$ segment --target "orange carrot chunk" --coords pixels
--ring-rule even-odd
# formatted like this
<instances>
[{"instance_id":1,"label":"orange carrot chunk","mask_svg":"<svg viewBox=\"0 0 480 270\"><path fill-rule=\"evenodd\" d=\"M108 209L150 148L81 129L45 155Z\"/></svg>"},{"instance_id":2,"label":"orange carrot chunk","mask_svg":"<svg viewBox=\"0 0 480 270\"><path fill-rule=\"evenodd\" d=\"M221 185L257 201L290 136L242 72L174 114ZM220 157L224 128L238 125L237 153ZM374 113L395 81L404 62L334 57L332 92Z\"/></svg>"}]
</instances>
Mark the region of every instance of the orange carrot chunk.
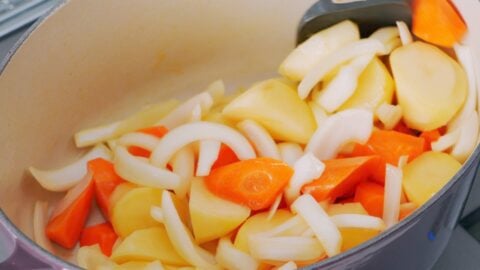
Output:
<instances>
[{"instance_id":1,"label":"orange carrot chunk","mask_svg":"<svg viewBox=\"0 0 480 270\"><path fill-rule=\"evenodd\" d=\"M383 214L384 192L384 187L376 183L370 182L361 182L357 187L355 192L354 201L362 204L362 205L368 213L370 215L376 216L382 218Z\"/></svg>"},{"instance_id":2,"label":"orange carrot chunk","mask_svg":"<svg viewBox=\"0 0 480 270\"><path fill-rule=\"evenodd\" d=\"M222 198L248 207L253 210L259 210L267 208L272 205L278 195L282 193L293 173L293 169L286 164L280 161L268 158L257 158L255 159L245 160L237 162L215 169L205 178L205 182L209 190L216 195Z\"/></svg>"},{"instance_id":3,"label":"orange carrot chunk","mask_svg":"<svg viewBox=\"0 0 480 270\"><path fill-rule=\"evenodd\" d=\"M72 203L71 205L58 215L49 221L46 227L46 234L49 239L63 247L69 249L73 248L78 241L81 233L89 214L94 194L94 182L90 181L88 185Z\"/></svg>"},{"instance_id":4,"label":"orange carrot chunk","mask_svg":"<svg viewBox=\"0 0 480 270\"><path fill-rule=\"evenodd\" d=\"M372 175L372 179L380 183L384 183L385 173L385 164L388 163L397 167L400 157L404 156L408 156L408 161L412 160L424 152L424 148L425 142L424 138L420 138L395 131L375 130L372 134L368 142L364 145L356 144L351 156L358 156L379 155L383 161L384 165L382 166L377 166L375 171Z\"/></svg>"},{"instance_id":5,"label":"orange carrot chunk","mask_svg":"<svg viewBox=\"0 0 480 270\"><path fill-rule=\"evenodd\" d=\"M372 171L378 166L382 165L381 160L379 156L367 156L363 157L359 157L336 159L324 161L325 169L321 177L303 186L302 192L311 194L317 201L322 201L328 199L336 200L339 197L344 197L353 194L354 191L357 184L368 179Z\"/></svg>"},{"instance_id":6,"label":"orange carrot chunk","mask_svg":"<svg viewBox=\"0 0 480 270\"><path fill-rule=\"evenodd\" d=\"M412 11L413 25L412 29L414 34L425 41L438 45L446 47L453 47L454 44L461 41L467 29L465 23L456 9L449 0L413 0Z\"/></svg>"},{"instance_id":7,"label":"orange carrot chunk","mask_svg":"<svg viewBox=\"0 0 480 270\"><path fill-rule=\"evenodd\" d=\"M433 148L431 148L431 144L436 141L441 137L441 134L439 129L436 129L432 131L426 131L421 133L420 137L423 138L424 138L425 142L424 147L424 151L429 151Z\"/></svg>"},{"instance_id":8,"label":"orange carrot chunk","mask_svg":"<svg viewBox=\"0 0 480 270\"><path fill-rule=\"evenodd\" d=\"M233 151L231 148L224 144L222 144L220 148L219 154L217 159L213 165L212 166L212 170L229 164L239 161L239 160L237 156Z\"/></svg>"},{"instance_id":9,"label":"orange carrot chunk","mask_svg":"<svg viewBox=\"0 0 480 270\"><path fill-rule=\"evenodd\" d=\"M164 136L168 131L167 127L161 126L152 126L154 127L149 127L141 129L140 129L136 132L138 132L154 136L160 138ZM131 154L135 156L149 158L151 154L152 153L148 150L137 146L131 146L127 149Z\"/></svg>"},{"instance_id":10,"label":"orange carrot chunk","mask_svg":"<svg viewBox=\"0 0 480 270\"><path fill-rule=\"evenodd\" d=\"M415 135L415 130L413 130L406 126L406 124L402 121L401 121L394 127L393 131L394 130L398 132L410 135Z\"/></svg>"},{"instance_id":11,"label":"orange carrot chunk","mask_svg":"<svg viewBox=\"0 0 480 270\"><path fill-rule=\"evenodd\" d=\"M109 200L111 195L116 187L120 184L126 182L115 172L113 163L101 158L97 158L92 160L88 162L88 168L92 173L93 181L95 184L95 195L97 203L103 214L108 220L109 217Z\"/></svg>"},{"instance_id":12,"label":"orange carrot chunk","mask_svg":"<svg viewBox=\"0 0 480 270\"><path fill-rule=\"evenodd\" d=\"M92 245L99 244L101 250L103 254L107 256L111 256L113 246L115 243L118 237L114 231L110 223L103 223L88 227L84 229L81 235L80 242L80 246L88 246Z\"/></svg>"}]
</instances>

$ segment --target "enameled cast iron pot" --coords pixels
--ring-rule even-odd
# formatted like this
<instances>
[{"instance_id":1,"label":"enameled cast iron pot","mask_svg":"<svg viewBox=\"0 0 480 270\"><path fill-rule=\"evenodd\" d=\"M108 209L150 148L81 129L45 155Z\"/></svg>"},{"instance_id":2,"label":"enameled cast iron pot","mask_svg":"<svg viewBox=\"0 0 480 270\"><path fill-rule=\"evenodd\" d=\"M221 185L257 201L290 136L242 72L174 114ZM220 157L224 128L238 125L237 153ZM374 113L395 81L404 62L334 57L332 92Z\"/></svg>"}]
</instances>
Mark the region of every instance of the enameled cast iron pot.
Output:
<instances>
[{"instance_id":1,"label":"enameled cast iron pot","mask_svg":"<svg viewBox=\"0 0 480 270\"><path fill-rule=\"evenodd\" d=\"M50 14L31 27L3 62L0 82L0 269L74 269L71 253L59 250L56 257L31 242L33 203L40 199L55 203L61 195L44 191L24 169L31 165L46 168L58 167L78 157L81 153L72 145L72 134L79 129L108 122L131 113L143 105L173 96L184 98L199 91L211 81L221 78L232 88L248 85L256 80L272 76L281 61L294 46L297 26L302 14L316 1L312 0L90 0L70 0L62 3ZM418 211L384 234L340 255L312 266L310 268L331 269L429 269L442 253L457 222L472 183L476 175L480 157L479 147L461 171L430 201ZM466 41L480 57L480 2L476 0L455 0L456 5L468 24L470 33ZM480 69L478 58L476 66Z\"/></svg>"}]
</instances>

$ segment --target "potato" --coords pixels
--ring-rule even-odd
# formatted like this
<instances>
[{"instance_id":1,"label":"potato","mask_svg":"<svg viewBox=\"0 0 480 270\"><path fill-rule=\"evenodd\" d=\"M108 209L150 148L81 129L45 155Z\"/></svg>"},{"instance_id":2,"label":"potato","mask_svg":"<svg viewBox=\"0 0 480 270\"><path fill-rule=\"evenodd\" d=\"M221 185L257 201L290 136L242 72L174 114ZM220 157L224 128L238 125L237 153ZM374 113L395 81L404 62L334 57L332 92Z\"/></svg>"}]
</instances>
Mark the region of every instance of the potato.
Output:
<instances>
[{"instance_id":1,"label":"potato","mask_svg":"<svg viewBox=\"0 0 480 270\"><path fill-rule=\"evenodd\" d=\"M228 234L246 220L250 214L250 209L248 208L223 199L211 193L204 184L203 179L194 179L191 186L189 206L191 220L195 239L197 243L204 243Z\"/></svg>"},{"instance_id":2,"label":"potato","mask_svg":"<svg viewBox=\"0 0 480 270\"><path fill-rule=\"evenodd\" d=\"M117 263L123 263L131 261L151 261L160 260L162 263L181 266L189 265L175 250L167 235L165 228L161 226L138 230L137 230L132 233L121 242L117 248L115 248L110 258Z\"/></svg>"},{"instance_id":3,"label":"potato","mask_svg":"<svg viewBox=\"0 0 480 270\"><path fill-rule=\"evenodd\" d=\"M303 144L307 143L317 127L313 114L306 102L300 99L295 89L291 87L291 83L287 83L281 80L271 79L254 85L224 108L223 114L234 121L238 121L246 119L250 119L257 122L267 129L274 139L282 141L289 141Z\"/></svg>"},{"instance_id":4,"label":"potato","mask_svg":"<svg viewBox=\"0 0 480 270\"><path fill-rule=\"evenodd\" d=\"M385 103L391 104L392 102L394 90L394 83L392 77L387 69L380 59L374 58L362 73L359 78L357 87L353 95L341 106L339 110L343 110L355 108L367 109L373 112L382 104Z\"/></svg>"},{"instance_id":5,"label":"potato","mask_svg":"<svg viewBox=\"0 0 480 270\"><path fill-rule=\"evenodd\" d=\"M116 187L110 196L109 200L109 204L110 214L112 211L114 206L123 195L135 188L139 186L136 185L128 182L120 184Z\"/></svg>"},{"instance_id":6,"label":"potato","mask_svg":"<svg viewBox=\"0 0 480 270\"><path fill-rule=\"evenodd\" d=\"M397 89L397 95L398 103L402 108L405 123L411 128L423 131L429 131L444 126L451 120L464 104L468 90L467 78L465 73L458 63L437 47L421 42L415 42L408 45L400 47L393 52L390 57L390 61Z\"/></svg>"},{"instance_id":7,"label":"potato","mask_svg":"<svg viewBox=\"0 0 480 270\"><path fill-rule=\"evenodd\" d=\"M453 176L459 171L462 165L455 159L448 154L437 152L426 152L415 159L403 168L403 188L410 202L414 203L419 207L426 202L448 183Z\"/></svg>"},{"instance_id":8,"label":"potato","mask_svg":"<svg viewBox=\"0 0 480 270\"><path fill-rule=\"evenodd\" d=\"M249 253L248 239L249 235L267 231L281 224L290 218L294 216L290 211L283 209L279 209L275 214L270 220L267 220L268 212L263 212L255 215L247 219L247 220L239 229L235 238L234 245L237 248L245 252Z\"/></svg>"},{"instance_id":9,"label":"potato","mask_svg":"<svg viewBox=\"0 0 480 270\"><path fill-rule=\"evenodd\" d=\"M331 215L348 214L359 214L368 215L367 211L365 209L362 205L361 203L347 203L343 204L333 204L329 205L327 211L328 215L333 216Z\"/></svg>"}]
</instances>

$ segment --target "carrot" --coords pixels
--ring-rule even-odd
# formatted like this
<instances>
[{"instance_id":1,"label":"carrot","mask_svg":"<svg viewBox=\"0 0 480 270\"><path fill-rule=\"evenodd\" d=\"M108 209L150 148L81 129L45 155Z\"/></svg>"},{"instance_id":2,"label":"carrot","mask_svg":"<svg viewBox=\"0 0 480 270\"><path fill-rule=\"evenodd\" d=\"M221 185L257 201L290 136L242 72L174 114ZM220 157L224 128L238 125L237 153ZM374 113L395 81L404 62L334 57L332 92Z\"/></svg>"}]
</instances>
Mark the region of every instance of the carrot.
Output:
<instances>
[{"instance_id":1,"label":"carrot","mask_svg":"<svg viewBox=\"0 0 480 270\"><path fill-rule=\"evenodd\" d=\"M424 151L429 151L432 149L431 146L432 142L434 142L438 140L441 136L440 130L438 129L434 129L436 130L430 131L422 132L420 136L422 138L424 138L425 142L424 147Z\"/></svg>"},{"instance_id":2,"label":"carrot","mask_svg":"<svg viewBox=\"0 0 480 270\"><path fill-rule=\"evenodd\" d=\"M363 182L358 185L355 192L354 201L362 204L362 205L368 213L370 215L376 216L382 218L383 214L384 192L384 187L376 183L370 182Z\"/></svg>"},{"instance_id":3,"label":"carrot","mask_svg":"<svg viewBox=\"0 0 480 270\"><path fill-rule=\"evenodd\" d=\"M49 221L45 231L48 238L52 241L67 249L73 248L79 239L81 233L89 214L94 194L94 182L90 181L88 185L70 205L58 215Z\"/></svg>"},{"instance_id":4,"label":"carrot","mask_svg":"<svg viewBox=\"0 0 480 270\"><path fill-rule=\"evenodd\" d=\"M322 201L328 199L334 200L339 197L343 197L351 195L354 191L357 184L368 179L369 176L374 169L381 164L381 160L379 156L367 156L363 157L358 157L338 159L328 160L324 161L325 167L323 174L317 179L303 186L302 192L311 194L317 201Z\"/></svg>"},{"instance_id":5,"label":"carrot","mask_svg":"<svg viewBox=\"0 0 480 270\"><path fill-rule=\"evenodd\" d=\"M97 158L89 161L87 166L92 173L93 181L95 184L95 195L97 203L102 212L107 219L109 218L109 200L111 195L116 187L120 184L126 182L115 172L113 163L110 162L101 158Z\"/></svg>"},{"instance_id":6,"label":"carrot","mask_svg":"<svg viewBox=\"0 0 480 270\"><path fill-rule=\"evenodd\" d=\"M212 166L212 170L238 161L240 160L238 158L231 148L224 144L222 144L220 148L219 154L217 159L213 165Z\"/></svg>"},{"instance_id":7,"label":"carrot","mask_svg":"<svg viewBox=\"0 0 480 270\"><path fill-rule=\"evenodd\" d=\"M375 171L372 175L372 179L380 183L384 183L385 173L385 168L386 162L397 167L400 157L404 156L408 156L408 161L412 160L424 152L425 139L416 137L395 131L376 130L372 134L368 142L364 145L356 144L352 153L351 156L358 156L379 155L383 161L384 165L376 167Z\"/></svg>"},{"instance_id":8,"label":"carrot","mask_svg":"<svg viewBox=\"0 0 480 270\"><path fill-rule=\"evenodd\" d=\"M449 0L414 0L412 5L413 33L420 38L428 42L445 47L453 47L454 44L462 40L467 28L463 20L456 9Z\"/></svg>"},{"instance_id":9,"label":"carrot","mask_svg":"<svg viewBox=\"0 0 480 270\"><path fill-rule=\"evenodd\" d=\"M113 245L114 245L118 237L114 231L111 225L107 222L108 223L103 223L88 227L84 229L81 235L80 240L80 246L88 246L92 245L99 244L101 250L106 256L110 256L112 252Z\"/></svg>"},{"instance_id":10,"label":"carrot","mask_svg":"<svg viewBox=\"0 0 480 270\"><path fill-rule=\"evenodd\" d=\"M221 167L214 170L205 178L205 182L209 190L216 195L227 200L246 206L254 210L259 210L267 208L273 203L278 195L282 193L293 173L293 169L286 164L280 161L268 158L255 158L257 159L244 160Z\"/></svg>"},{"instance_id":11,"label":"carrot","mask_svg":"<svg viewBox=\"0 0 480 270\"><path fill-rule=\"evenodd\" d=\"M152 135L159 138L163 137L168 131L167 127L161 126L152 126L154 127L149 127L138 130L137 132ZM132 155L146 158L150 157L151 152L150 151L140 147L136 146L131 146L127 149Z\"/></svg>"},{"instance_id":12,"label":"carrot","mask_svg":"<svg viewBox=\"0 0 480 270\"><path fill-rule=\"evenodd\" d=\"M406 125L403 121L401 121L394 127L393 131L394 130L398 132L410 135L415 135L416 131L411 129L408 127Z\"/></svg>"}]
</instances>

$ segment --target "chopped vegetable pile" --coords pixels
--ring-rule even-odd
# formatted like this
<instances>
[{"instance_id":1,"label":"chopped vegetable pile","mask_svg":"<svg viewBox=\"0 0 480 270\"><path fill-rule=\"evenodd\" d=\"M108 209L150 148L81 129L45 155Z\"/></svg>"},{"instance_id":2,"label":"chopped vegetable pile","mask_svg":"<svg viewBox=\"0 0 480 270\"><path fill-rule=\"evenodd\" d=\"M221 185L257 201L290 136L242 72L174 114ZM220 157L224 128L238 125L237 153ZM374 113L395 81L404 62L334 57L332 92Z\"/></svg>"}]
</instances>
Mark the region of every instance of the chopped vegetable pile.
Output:
<instances>
[{"instance_id":1,"label":"chopped vegetable pile","mask_svg":"<svg viewBox=\"0 0 480 270\"><path fill-rule=\"evenodd\" d=\"M405 22L379 29L369 37L360 37L358 26L350 21L341 22L314 35L290 53L279 67L280 77L258 82L240 93L226 96L223 81L215 81L204 91L183 102L172 100L152 105L125 119L111 124L81 131L74 135L77 147L93 147L82 158L66 167L54 170L29 169L39 184L51 192L66 192L65 197L50 212L46 203L36 202L34 217L35 241L53 253L58 246L68 249L81 245L76 254L78 265L91 269L293 269L329 258L369 240L398 223L424 204L450 181L475 149L479 138L478 90L470 48L460 44L467 27L448 1L416 0L414 4L413 36ZM95 202L103 216L103 222L85 225Z\"/></svg>"}]
</instances>

